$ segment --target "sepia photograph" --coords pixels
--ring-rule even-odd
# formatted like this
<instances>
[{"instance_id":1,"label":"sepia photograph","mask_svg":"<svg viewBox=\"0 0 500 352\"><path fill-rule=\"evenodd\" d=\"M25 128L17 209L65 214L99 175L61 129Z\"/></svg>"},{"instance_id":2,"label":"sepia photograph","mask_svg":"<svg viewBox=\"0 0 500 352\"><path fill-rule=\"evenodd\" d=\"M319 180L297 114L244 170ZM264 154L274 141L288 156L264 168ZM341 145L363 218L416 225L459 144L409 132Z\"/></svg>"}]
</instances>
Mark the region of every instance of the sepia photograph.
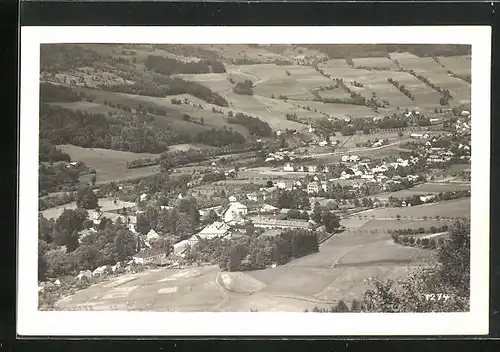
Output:
<instances>
[{"instance_id":1,"label":"sepia photograph","mask_svg":"<svg viewBox=\"0 0 500 352\"><path fill-rule=\"evenodd\" d=\"M378 39L371 28L359 28L353 39L313 41L314 29L296 28L311 35L245 28L238 37L231 28L183 28L180 37L172 41L173 28L162 28L168 35L154 43L158 35L109 36L118 29L103 31L103 36L60 34L64 40L36 40L25 62L31 61L21 96L21 193L20 250L29 242L19 261L20 272L26 255L31 257L25 286L35 290L30 307L43 314L77 317L106 314L117 321L150 313L175 313L218 313L203 317L204 323L223 313L250 313L255 322L272 313L293 313L297 324L330 319L365 319L366 323L392 312L391 320L409 313L422 313L417 331L424 334L425 322L454 314L476 314L487 321L468 321L468 329L487 327L488 302L489 184L489 74L476 68L489 68L489 50L483 56L477 47L489 49L489 32L483 30L475 45L472 28L421 36L425 31L405 29L410 35L397 37L389 26ZM227 36L195 36L210 29ZM23 147L30 156L25 156L23 181ZM472 168L473 138L475 154Z\"/></svg>"}]
</instances>

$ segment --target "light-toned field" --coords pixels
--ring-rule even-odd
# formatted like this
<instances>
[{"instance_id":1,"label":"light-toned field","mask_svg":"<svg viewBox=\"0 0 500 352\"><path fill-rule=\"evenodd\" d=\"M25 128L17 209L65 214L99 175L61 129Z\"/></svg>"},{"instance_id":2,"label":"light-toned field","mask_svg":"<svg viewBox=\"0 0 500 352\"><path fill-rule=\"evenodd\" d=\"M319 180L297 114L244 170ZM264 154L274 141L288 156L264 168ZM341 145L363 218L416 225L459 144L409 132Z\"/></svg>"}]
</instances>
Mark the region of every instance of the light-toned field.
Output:
<instances>
[{"instance_id":1,"label":"light-toned field","mask_svg":"<svg viewBox=\"0 0 500 352\"><path fill-rule=\"evenodd\" d=\"M399 68L398 67L393 61L386 57L371 57L367 58L353 58L354 65L355 67L360 66L370 67L381 68L385 68L393 70L397 70Z\"/></svg>"},{"instance_id":2,"label":"light-toned field","mask_svg":"<svg viewBox=\"0 0 500 352\"><path fill-rule=\"evenodd\" d=\"M398 279L404 277L411 268L425 261L432 260L432 252L419 249L395 245L386 231L362 231L373 220L346 219L341 222L350 230L333 236L322 244L319 252L292 261L282 266L257 271L241 272L220 272L218 267L213 266L178 269L163 269L126 276L103 283L78 292L74 295L58 302L57 307L62 310L80 309L107 310L188 311L248 311L252 309L260 311L280 311L301 312L305 309L311 310L314 306L327 307L341 300L349 302L353 299L360 299L368 287L364 280L370 277ZM406 222L393 220L392 223L407 226Z\"/></svg>"},{"instance_id":3,"label":"light-toned field","mask_svg":"<svg viewBox=\"0 0 500 352\"><path fill-rule=\"evenodd\" d=\"M336 88L332 90L328 90L318 91L318 94L324 99L351 99L351 98L350 94L343 89L341 88Z\"/></svg>"},{"instance_id":4,"label":"light-toned field","mask_svg":"<svg viewBox=\"0 0 500 352\"><path fill-rule=\"evenodd\" d=\"M122 111L118 109L107 106L103 104L83 101L77 102L70 102L62 103L64 102L52 103L48 104L52 106L57 106L62 108L71 110L75 111L79 110L80 111L84 111L95 114L100 114L107 115L109 112L114 113L122 113Z\"/></svg>"},{"instance_id":5,"label":"light-toned field","mask_svg":"<svg viewBox=\"0 0 500 352\"><path fill-rule=\"evenodd\" d=\"M101 211L106 212L110 212L114 211L118 209L134 207L135 203L118 200L115 205L114 200L106 198L100 198L98 203L101 208ZM65 209L77 209L76 202L72 202L61 206L45 209L47 210L40 211L44 217L48 219L56 219L62 214Z\"/></svg>"},{"instance_id":6,"label":"light-toned field","mask_svg":"<svg viewBox=\"0 0 500 352\"><path fill-rule=\"evenodd\" d=\"M438 57L438 59L446 68L450 70L456 74L462 75L466 75L471 76L471 56L453 56L451 57Z\"/></svg>"},{"instance_id":7,"label":"light-toned field","mask_svg":"<svg viewBox=\"0 0 500 352\"><path fill-rule=\"evenodd\" d=\"M73 161L81 161L90 167L94 168L97 173L97 183L104 183L112 181L120 181L132 179L153 174L159 171L159 166L154 166L132 169L127 169L126 162L146 157L157 157L159 154L140 153L136 153L96 148L84 148L71 145L59 145L58 147L64 152L68 153Z\"/></svg>"},{"instance_id":8,"label":"light-toned field","mask_svg":"<svg viewBox=\"0 0 500 352\"><path fill-rule=\"evenodd\" d=\"M470 198L460 198L460 199L420 205L418 206L394 208L385 208L375 209L365 213L364 215L378 219L392 219L399 215L403 218L413 219L434 218L435 216L446 217L463 217L470 218Z\"/></svg>"},{"instance_id":9,"label":"light-toned field","mask_svg":"<svg viewBox=\"0 0 500 352\"><path fill-rule=\"evenodd\" d=\"M395 197L410 197L414 195L436 194L441 192L454 191L470 190L471 188L470 183L444 182L430 182L428 183L420 184L413 187L409 189L402 190L395 192L385 193L378 196L379 199L387 199L392 196Z\"/></svg>"},{"instance_id":10,"label":"light-toned field","mask_svg":"<svg viewBox=\"0 0 500 352\"><path fill-rule=\"evenodd\" d=\"M240 59L247 58L253 60L257 60L264 63L278 59L288 59L288 58L277 53L268 50L263 46L250 46L246 44L233 44L229 45L223 44L214 44L210 45L198 45L205 49L213 51L222 57L224 60L229 61L233 59Z\"/></svg>"},{"instance_id":11,"label":"light-toned field","mask_svg":"<svg viewBox=\"0 0 500 352\"><path fill-rule=\"evenodd\" d=\"M316 110L325 114L332 117L342 118L346 118L350 117L354 118L361 117L373 116L378 115L369 108L365 106L361 105L346 104L326 103L314 101L309 101L305 102L300 102L300 105L305 106L309 106L313 111Z\"/></svg>"}]
</instances>

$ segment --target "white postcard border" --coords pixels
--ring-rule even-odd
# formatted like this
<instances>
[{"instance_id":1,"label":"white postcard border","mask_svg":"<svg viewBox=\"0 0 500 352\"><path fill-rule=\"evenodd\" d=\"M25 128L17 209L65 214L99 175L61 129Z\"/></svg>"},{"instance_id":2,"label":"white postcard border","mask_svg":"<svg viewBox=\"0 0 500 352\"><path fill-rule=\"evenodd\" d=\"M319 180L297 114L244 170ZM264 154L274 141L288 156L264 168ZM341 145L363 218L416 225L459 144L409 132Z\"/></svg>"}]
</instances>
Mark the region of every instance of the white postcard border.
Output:
<instances>
[{"instance_id":1,"label":"white postcard border","mask_svg":"<svg viewBox=\"0 0 500 352\"><path fill-rule=\"evenodd\" d=\"M302 335L324 336L339 335L480 335L488 333L489 317L489 235L490 105L491 28L487 26L368 27L104 27L21 27L20 143L19 172L17 326L19 336L118 336L124 335L141 336L241 336ZM467 313L410 313L406 314L358 313L326 314L276 312L272 313L212 313L112 312L46 312L37 310L37 273L38 151L40 43L106 43L237 44L247 43L262 44L288 44L299 43L322 44L373 44L377 43L434 44L472 44L472 78L474 83L471 89L473 125L472 131L471 240L471 311Z\"/></svg>"}]
</instances>

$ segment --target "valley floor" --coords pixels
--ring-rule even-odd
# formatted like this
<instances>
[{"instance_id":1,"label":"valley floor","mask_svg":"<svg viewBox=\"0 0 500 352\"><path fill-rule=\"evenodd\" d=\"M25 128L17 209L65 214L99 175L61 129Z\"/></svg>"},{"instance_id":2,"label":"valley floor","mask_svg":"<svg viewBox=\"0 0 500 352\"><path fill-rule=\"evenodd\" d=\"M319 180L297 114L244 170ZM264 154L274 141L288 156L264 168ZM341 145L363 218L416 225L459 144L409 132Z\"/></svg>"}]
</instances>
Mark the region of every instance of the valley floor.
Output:
<instances>
[{"instance_id":1,"label":"valley floor","mask_svg":"<svg viewBox=\"0 0 500 352\"><path fill-rule=\"evenodd\" d=\"M411 268L424 260L432 260L431 253L420 249L396 245L385 231L363 231L363 227L373 220L344 219L343 221L348 230L332 237L320 245L320 252L293 260L285 265L258 271L238 272L221 272L217 266L195 267L180 269L159 269L137 274L123 276L91 287L57 302L56 306L58 310L128 310L163 311L238 311L247 312L251 310L266 311L295 311L300 312L315 307L329 307L340 300L349 302L355 299L361 299L364 292L368 287L364 280L372 276L382 279L392 279L403 278Z\"/></svg>"}]
</instances>

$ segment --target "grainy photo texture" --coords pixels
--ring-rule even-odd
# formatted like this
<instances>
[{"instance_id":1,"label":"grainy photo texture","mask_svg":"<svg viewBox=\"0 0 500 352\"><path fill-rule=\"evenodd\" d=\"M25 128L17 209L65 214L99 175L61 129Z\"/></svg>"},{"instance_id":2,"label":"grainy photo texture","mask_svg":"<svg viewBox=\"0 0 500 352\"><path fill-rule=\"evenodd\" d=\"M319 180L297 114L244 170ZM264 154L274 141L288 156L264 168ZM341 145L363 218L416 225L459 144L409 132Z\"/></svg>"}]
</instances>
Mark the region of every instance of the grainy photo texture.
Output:
<instances>
[{"instance_id":1,"label":"grainy photo texture","mask_svg":"<svg viewBox=\"0 0 500 352\"><path fill-rule=\"evenodd\" d=\"M38 237L38 310L201 312L469 312L470 270L471 126L471 45L371 44L224 45L118 44L41 44L40 67Z\"/></svg>"}]
</instances>

